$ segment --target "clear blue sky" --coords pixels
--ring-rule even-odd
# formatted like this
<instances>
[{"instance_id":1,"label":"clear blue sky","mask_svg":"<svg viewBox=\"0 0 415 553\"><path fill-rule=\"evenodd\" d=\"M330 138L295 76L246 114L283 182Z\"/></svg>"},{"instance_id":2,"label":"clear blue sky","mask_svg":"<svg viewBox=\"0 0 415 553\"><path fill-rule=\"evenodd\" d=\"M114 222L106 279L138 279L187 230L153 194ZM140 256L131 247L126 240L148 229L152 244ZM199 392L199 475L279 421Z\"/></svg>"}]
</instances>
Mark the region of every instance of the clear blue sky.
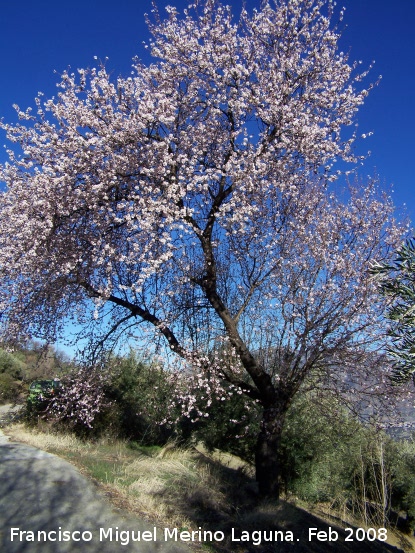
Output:
<instances>
[{"instance_id":1,"label":"clear blue sky","mask_svg":"<svg viewBox=\"0 0 415 553\"><path fill-rule=\"evenodd\" d=\"M142 43L148 36L143 13L151 11L151 0L64 0L60 2L49 0L0 0L0 116L9 121L16 120L12 104L17 103L22 109L31 105L39 90L47 96L55 94L55 84L60 73L69 66L74 69L95 65L94 56L110 58L107 65L115 75L129 73L131 58L136 55L146 59ZM351 60L362 60L365 66L376 60L372 75L373 80L382 75L382 82L370 95L358 118L360 132L374 131L374 135L360 145L361 152L371 149L372 154L361 171L363 175L377 172L386 186L393 185L396 205L407 204L408 215L415 222L414 168L415 164L414 141L415 125L415 0L338 0L338 7L346 6L345 25L341 45L343 50L351 51ZM158 0L161 13L165 4L173 4L181 10L189 3L182 0ZM241 0L227 0L237 14L241 5ZM247 0L248 9L258 5L259 0ZM5 160L4 150L0 149L0 162ZM6 143L3 134L0 138L0 145Z\"/></svg>"}]
</instances>

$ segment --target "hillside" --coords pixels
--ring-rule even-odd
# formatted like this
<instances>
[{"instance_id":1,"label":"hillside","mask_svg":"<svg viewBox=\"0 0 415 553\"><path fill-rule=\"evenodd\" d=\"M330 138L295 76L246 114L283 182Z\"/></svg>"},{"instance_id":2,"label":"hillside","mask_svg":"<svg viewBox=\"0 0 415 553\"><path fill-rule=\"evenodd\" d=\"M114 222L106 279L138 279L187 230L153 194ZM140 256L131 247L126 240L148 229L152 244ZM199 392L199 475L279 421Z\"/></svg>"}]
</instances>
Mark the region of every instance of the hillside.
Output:
<instances>
[{"instance_id":1,"label":"hillside","mask_svg":"<svg viewBox=\"0 0 415 553\"><path fill-rule=\"evenodd\" d=\"M308 508L305 504L296 504L295 499L281 501L278 505L268 502L258 503L253 479L248 467L236 458L227 454L209 454L204 449L180 450L170 446L166 448L146 448L120 442L83 443L72 436L30 431L18 424L5 429L13 438L36 446L66 458L97 483L101 489L116 505L161 528L168 528L170 532L177 528L186 537L188 532L195 532L192 548L197 551L210 551L218 553L318 553L330 552L341 553L382 553L404 551L413 551L414 539L388 529L388 543L374 539L375 534L383 540L386 534L378 529L370 530L366 536L358 523L351 524L337 516ZM203 535L203 531L212 532L213 536Z\"/></svg>"}]
</instances>

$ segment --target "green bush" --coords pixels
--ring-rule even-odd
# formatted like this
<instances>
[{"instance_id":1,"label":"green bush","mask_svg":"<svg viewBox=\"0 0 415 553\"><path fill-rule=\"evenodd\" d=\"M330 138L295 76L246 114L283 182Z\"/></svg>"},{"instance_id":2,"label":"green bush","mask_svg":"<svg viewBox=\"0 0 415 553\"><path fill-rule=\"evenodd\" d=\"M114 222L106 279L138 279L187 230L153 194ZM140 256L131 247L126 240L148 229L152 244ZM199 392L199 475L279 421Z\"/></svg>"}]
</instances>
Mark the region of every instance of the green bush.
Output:
<instances>
[{"instance_id":1,"label":"green bush","mask_svg":"<svg viewBox=\"0 0 415 553\"><path fill-rule=\"evenodd\" d=\"M10 376L14 380L22 380L24 377L24 363L15 356L13 354L9 353L2 349L0 349L0 374L6 374Z\"/></svg>"},{"instance_id":2,"label":"green bush","mask_svg":"<svg viewBox=\"0 0 415 553\"><path fill-rule=\"evenodd\" d=\"M392 525L398 522L410 532L415 528L415 440L395 441L379 429L363 424L339 407L335 399L304 396L297 399L288 413L281 446L281 460L282 476L286 492L312 503L327 502L338 507L348 507L360 518L374 524L383 524L389 519ZM406 519L402 521L399 513L405 513Z\"/></svg>"},{"instance_id":3,"label":"green bush","mask_svg":"<svg viewBox=\"0 0 415 553\"><path fill-rule=\"evenodd\" d=\"M21 391L21 383L13 379L11 375L7 373L0 373L0 403L12 402L16 401Z\"/></svg>"},{"instance_id":4,"label":"green bush","mask_svg":"<svg viewBox=\"0 0 415 553\"><path fill-rule=\"evenodd\" d=\"M408 440L400 441L391 443L388 452L389 462L391 466L392 479L391 500L391 507L398 512L404 512L406 516L406 520L404 524L406 531L411 532L415 531L415 438Z\"/></svg>"},{"instance_id":5,"label":"green bush","mask_svg":"<svg viewBox=\"0 0 415 553\"><path fill-rule=\"evenodd\" d=\"M0 348L0 403L16 401L22 390L21 382L24 377L24 369L25 365L14 355Z\"/></svg>"},{"instance_id":6,"label":"green bush","mask_svg":"<svg viewBox=\"0 0 415 553\"><path fill-rule=\"evenodd\" d=\"M255 444L258 427L258 411L247 402L244 396L234 392L228 401L224 402L214 396L208 408L207 401L203 391L195 387L187 392L197 397L197 404L201 411L208 412L208 417L195 417L197 421L181 415L181 407L174 401L175 386L170 374L159 365L149 360L143 359L132 350L128 356L110 359L107 364L111 377L105 392L112 405L105 416L107 423L119 437L128 439L147 445L157 444L161 445L172 439L181 444L202 442L211 450L216 448L233 453L248 461L252 461L253 444ZM167 420L171 423L162 423Z\"/></svg>"},{"instance_id":7,"label":"green bush","mask_svg":"<svg viewBox=\"0 0 415 553\"><path fill-rule=\"evenodd\" d=\"M160 422L168 416L168 408L172 395L172 388L167 374L161 366L140 358L133 350L129 355L123 358L113 358L108 362L111 378L105 390L106 396L111 403L111 407L106 414L105 420L110 423L113 430L119 437L129 439L145 445L164 444L172 435L173 430Z\"/></svg>"},{"instance_id":8,"label":"green bush","mask_svg":"<svg viewBox=\"0 0 415 553\"><path fill-rule=\"evenodd\" d=\"M316 397L311 394L298 397L287 414L282 440L280 453L282 478L285 490L310 502L329 501L342 497L350 479L350 453L354 450L359 439L361 425L344 411L340 407L335 399L330 397Z\"/></svg>"}]
</instances>

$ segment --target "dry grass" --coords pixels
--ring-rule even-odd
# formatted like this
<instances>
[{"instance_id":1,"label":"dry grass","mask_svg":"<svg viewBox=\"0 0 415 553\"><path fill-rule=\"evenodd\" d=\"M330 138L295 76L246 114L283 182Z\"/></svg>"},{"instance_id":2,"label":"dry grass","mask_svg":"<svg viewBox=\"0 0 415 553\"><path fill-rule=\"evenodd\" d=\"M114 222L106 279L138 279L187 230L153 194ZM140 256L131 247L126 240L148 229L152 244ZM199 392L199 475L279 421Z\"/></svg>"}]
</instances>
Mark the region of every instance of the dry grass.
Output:
<instances>
[{"instance_id":1,"label":"dry grass","mask_svg":"<svg viewBox=\"0 0 415 553\"><path fill-rule=\"evenodd\" d=\"M49 452L53 449L61 451L82 451L86 453L90 448L90 444L84 443L71 434L58 434L31 428L19 423L7 427L5 431L7 435L16 440Z\"/></svg>"},{"instance_id":2,"label":"dry grass","mask_svg":"<svg viewBox=\"0 0 415 553\"><path fill-rule=\"evenodd\" d=\"M230 507L230 501L239 506L246 495L238 484L249 482L242 467L243 463L230 455L209 455L203 448L182 450L171 446L161 449L152 450L147 448L130 449L125 442L103 440L96 443L84 442L71 435L53 433L27 428L22 423L7 427L7 434L14 439L63 457L78 466L82 472L105 485L106 491L110 492L133 511L160 525L183 528L196 528L203 522L215 522L228 520L231 512L236 512L237 507Z\"/></svg>"},{"instance_id":3,"label":"dry grass","mask_svg":"<svg viewBox=\"0 0 415 553\"><path fill-rule=\"evenodd\" d=\"M127 487L135 510L149 513L161 523L168 521L168 526L179 527L193 527L195 508L221 512L226 500L220 489L220 483L215 471L208 466L201 464L196 451L188 451L177 450L169 452L168 456L162 458L147 457L143 455L125 467L126 475L134 481Z\"/></svg>"},{"instance_id":4,"label":"dry grass","mask_svg":"<svg viewBox=\"0 0 415 553\"><path fill-rule=\"evenodd\" d=\"M325 513L321 510L312 512L304 505L297 506L289 502L271 503L259 503L251 469L238 458L218 452L211 454L202 448L182 450L171 446L164 448L144 448L137 446L133 449L123 442L103 440L97 443L86 443L72 436L31 429L19 424L7 428L5 432L14 439L59 455L78 466L83 473L99 482L106 492L116 504L146 519L159 527L175 527L189 530L206 529L223 531L226 536L231 536L231 528L235 528L237 533L243 530L253 531L258 529L291 531L300 539L300 545L284 542L262 544L248 550L244 544L231 543L227 541L203 544L195 549L221 552L245 553L253 551L257 553L289 552L294 551L309 553L330 551L336 553L385 553L393 550L386 544L369 542L354 543L351 550L344 541L344 537L334 544L308 542L306 534L311 526L324 530L330 526L344 528L350 525L337 514ZM402 535L390 533L391 543L407 552L413 551L414 541Z\"/></svg>"},{"instance_id":5,"label":"dry grass","mask_svg":"<svg viewBox=\"0 0 415 553\"><path fill-rule=\"evenodd\" d=\"M340 512L333 509L327 504L318 504L311 507L310 506L306 506L304 502L299 502L304 508L308 508L312 513L330 524L337 524L341 523L350 527L362 527L368 529L371 525L365 526L362 521L355 518L350 511L345 508ZM400 548L406 552L411 552L415 551L415 537L410 535L404 534L395 528L389 528L388 533L388 543L395 547Z\"/></svg>"}]
</instances>

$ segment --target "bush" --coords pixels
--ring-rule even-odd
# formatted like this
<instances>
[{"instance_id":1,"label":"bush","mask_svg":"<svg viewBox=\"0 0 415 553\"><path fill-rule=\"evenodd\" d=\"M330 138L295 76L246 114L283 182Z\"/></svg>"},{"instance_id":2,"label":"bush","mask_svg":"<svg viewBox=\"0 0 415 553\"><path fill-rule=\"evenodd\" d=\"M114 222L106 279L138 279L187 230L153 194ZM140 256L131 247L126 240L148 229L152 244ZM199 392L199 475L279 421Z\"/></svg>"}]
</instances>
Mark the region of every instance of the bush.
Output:
<instances>
[{"instance_id":1,"label":"bush","mask_svg":"<svg viewBox=\"0 0 415 553\"><path fill-rule=\"evenodd\" d=\"M22 390L21 382L24 377L24 364L12 354L0 348L0 403L12 401L16 401Z\"/></svg>"},{"instance_id":2,"label":"bush","mask_svg":"<svg viewBox=\"0 0 415 553\"><path fill-rule=\"evenodd\" d=\"M195 410L199 409L202 414L190 412L190 417L181 417L176 425L176 433L182 442L201 442L212 452L215 448L235 455L250 463L254 463L254 452L259 428L260 412L255 405L243 394L239 394L234 390L227 390L225 384L222 397L214 394L207 399L203 389L193 388L188 392L197 398ZM226 396L225 400L221 399Z\"/></svg>"},{"instance_id":3,"label":"bush","mask_svg":"<svg viewBox=\"0 0 415 553\"><path fill-rule=\"evenodd\" d=\"M17 400L22 388L21 382L14 380L10 374L6 373L0 373L0 403L14 402Z\"/></svg>"},{"instance_id":4,"label":"bush","mask_svg":"<svg viewBox=\"0 0 415 553\"><path fill-rule=\"evenodd\" d=\"M335 398L321 396L317 397L312 394L297 397L287 414L282 440L280 454L281 470L284 487L287 493L291 493L305 500L312 502L341 500L344 496L344 490L349 486L351 465L350 458L360 442L362 429L358 421L346 413L339 405Z\"/></svg>"},{"instance_id":5,"label":"bush","mask_svg":"<svg viewBox=\"0 0 415 553\"><path fill-rule=\"evenodd\" d=\"M83 437L95 438L104 434L109 434L114 437L130 439L145 444L163 444L172 436L173 430L159 423L166 416L172 392L166 372L159 366L141 359L132 351L128 357L113 357L101 363L72 368L70 372L61 378L62 388L52 397L45 397L27 408L27 419L35 423L38 419L47 420L58 427L64 427Z\"/></svg>"},{"instance_id":6,"label":"bush","mask_svg":"<svg viewBox=\"0 0 415 553\"><path fill-rule=\"evenodd\" d=\"M398 442L393 442L389 448L388 455L391 466L392 479L391 502L392 508L396 511L405 513L406 519L403 525L406 532L413 532L415 529L415 437L411 439Z\"/></svg>"},{"instance_id":7,"label":"bush","mask_svg":"<svg viewBox=\"0 0 415 553\"><path fill-rule=\"evenodd\" d=\"M165 370L158 364L141 358L132 350L128 356L110 359L107 364L110 377L104 388L106 398L110 401L111 405L107 418L111 420L113 430L119 438L126 438L138 442L144 445L163 445L173 434L173 430L161 422L167 417L169 405L173 392L172 385Z\"/></svg>"},{"instance_id":8,"label":"bush","mask_svg":"<svg viewBox=\"0 0 415 553\"><path fill-rule=\"evenodd\" d=\"M24 364L18 358L2 349L0 349L0 374L7 374L12 377L13 380L22 380L24 377Z\"/></svg>"},{"instance_id":9,"label":"bush","mask_svg":"<svg viewBox=\"0 0 415 553\"><path fill-rule=\"evenodd\" d=\"M415 440L395 441L379 429L363 424L339 407L335 399L309 396L303 396L293 404L288 414L282 440L281 455L282 473L286 492L312 503L327 502L338 507L348 507L362 520L377 525L383 525L388 519L395 524L399 519L409 532L415 528ZM404 512L406 516L404 522L397 517L396 512Z\"/></svg>"},{"instance_id":10,"label":"bush","mask_svg":"<svg viewBox=\"0 0 415 553\"><path fill-rule=\"evenodd\" d=\"M106 397L111 401L111 420L118 437L125 438L147 445L163 445L170 439L174 439L177 443L186 444L202 442L210 449L218 448L235 454L246 460L251 461L252 445L256 439L258 420L258 411L247 402L244 396L229 390L227 402L213 396L208 406L204 389L197 386L197 379L179 380L183 397L191 396L196 398L195 408L186 416L182 415L182 410L177 392L177 382L174 375L158 364L142 358L132 350L128 356L110 359L107 364L111 377L105 388ZM209 416L199 415L203 412Z\"/></svg>"}]
</instances>

